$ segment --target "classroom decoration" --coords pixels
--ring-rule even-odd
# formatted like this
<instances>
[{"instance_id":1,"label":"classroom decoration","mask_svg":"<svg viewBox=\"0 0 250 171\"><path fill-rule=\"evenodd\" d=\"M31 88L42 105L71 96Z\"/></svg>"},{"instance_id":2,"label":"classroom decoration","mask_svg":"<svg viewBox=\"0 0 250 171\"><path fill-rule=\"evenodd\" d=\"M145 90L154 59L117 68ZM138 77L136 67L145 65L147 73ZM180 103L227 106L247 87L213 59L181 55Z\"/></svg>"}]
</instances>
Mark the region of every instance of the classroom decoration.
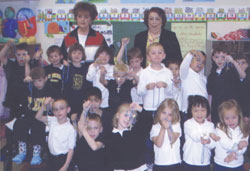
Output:
<instances>
[{"instance_id":1,"label":"classroom decoration","mask_svg":"<svg viewBox=\"0 0 250 171\"><path fill-rule=\"evenodd\" d=\"M3 22L3 26L2 33L3 37L6 37L15 38L17 34L17 22L14 18L15 16L15 12L14 8L10 7L7 7L4 12L5 18Z\"/></svg>"},{"instance_id":2,"label":"classroom decoration","mask_svg":"<svg viewBox=\"0 0 250 171\"><path fill-rule=\"evenodd\" d=\"M44 24L45 30L45 34L65 34L69 32L69 21L56 21L54 22L50 21L46 21Z\"/></svg>"},{"instance_id":3,"label":"classroom decoration","mask_svg":"<svg viewBox=\"0 0 250 171\"><path fill-rule=\"evenodd\" d=\"M199 50L206 51L206 33L207 27L205 22L203 23L172 23L171 28L171 30L175 32L180 44L181 48L182 56L184 56L191 50L189 49L194 49Z\"/></svg>"},{"instance_id":4,"label":"classroom decoration","mask_svg":"<svg viewBox=\"0 0 250 171\"><path fill-rule=\"evenodd\" d=\"M85 2L96 3L107 3L109 1L107 0L81 0Z\"/></svg>"},{"instance_id":5,"label":"classroom decoration","mask_svg":"<svg viewBox=\"0 0 250 171\"><path fill-rule=\"evenodd\" d=\"M120 0L121 3L175 3L175 0Z\"/></svg>"},{"instance_id":6,"label":"classroom decoration","mask_svg":"<svg viewBox=\"0 0 250 171\"><path fill-rule=\"evenodd\" d=\"M221 36L217 33L213 32L211 32L211 37L216 40L232 40L230 41L235 40L233 41L238 40L246 40L248 39L249 41L250 37L249 38L248 33L250 29L239 29L235 31L232 31L228 33L223 36Z\"/></svg>"},{"instance_id":7,"label":"classroom decoration","mask_svg":"<svg viewBox=\"0 0 250 171\"><path fill-rule=\"evenodd\" d=\"M18 29L21 36L26 37L35 36L37 29L36 23L36 19L35 15L31 9L27 8L21 8L18 12L16 17L18 22Z\"/></svg>"},{"instance_id":8,"label":"classroom decoration","mask_svg":"<svg viewBox=\"0 0 250 171\"><path fill-rule=\"evenodd\" d=\"M211 7L204 7L200 6L194 7L195 6L189 7L190 6L180 7L167 7L162 6L166 14L167 20L169 22L179 22L202 21L212 22L217 21L250 21L250 7L227 7L223 8ZM151 7L114 7L110 6L104 7L97 5L98 15L95 21L120 22L143 22L143 17L144 17L143 13L145 9ZM65 8L59 8L57 9L38 9L37 18L37 22L54 21L74 21L74 16L71 9Z\"/></svg>"},{"instance_id":9,"label":"classroom decoration","mask_svg":"<svg viewBox=\"0 0 250 171\"><path fill-rule=\"evenodd\" d=\"M77 1L75 0L56 0L55 2L58 4L73 4Z\"/></svg>"}]
</instances>

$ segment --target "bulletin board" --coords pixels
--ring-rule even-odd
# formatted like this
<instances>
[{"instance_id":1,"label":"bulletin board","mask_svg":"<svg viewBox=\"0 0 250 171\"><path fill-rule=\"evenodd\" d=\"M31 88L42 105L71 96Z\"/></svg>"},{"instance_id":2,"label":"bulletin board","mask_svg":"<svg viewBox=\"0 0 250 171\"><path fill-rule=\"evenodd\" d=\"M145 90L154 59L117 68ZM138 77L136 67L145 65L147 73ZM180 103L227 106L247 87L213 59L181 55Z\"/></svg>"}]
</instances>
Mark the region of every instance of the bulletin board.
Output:
<instances>
[{"instance_id":1,"label":"bulletin board","mask_svg":"<svg viewBox=\"0 0 250 171\"><path fill-rule=\"evenodd\" d=\"M199 50L206 52L206 48L207 32L207 23L205 22L196 22L192 23L188 22L190 23L172 23L171 28L172 31L176 33L181 49L182 56L183 56L189 51L192 49Z\"/></svg>"}]
</instances>

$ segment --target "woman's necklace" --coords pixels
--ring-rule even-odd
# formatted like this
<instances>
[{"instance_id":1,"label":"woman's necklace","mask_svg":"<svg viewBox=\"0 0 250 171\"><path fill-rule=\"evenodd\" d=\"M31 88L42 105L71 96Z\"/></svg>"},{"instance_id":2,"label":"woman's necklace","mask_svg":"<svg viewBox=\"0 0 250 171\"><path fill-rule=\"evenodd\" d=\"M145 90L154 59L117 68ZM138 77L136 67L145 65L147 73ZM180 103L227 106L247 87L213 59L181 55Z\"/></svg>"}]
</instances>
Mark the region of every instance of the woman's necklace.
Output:
<instances>
[{"instance_id":1,"label":"woman's necklace","mask_svg":"<svg viewBox=\"0 0 250 171\"><path fill-rule=\"evenodd\" d=\"M149 32L149 41L150 43L157 42L159 41L160 33L158 34L152 34L149 30L148 34Z\"/></svg>"}]
</instances>

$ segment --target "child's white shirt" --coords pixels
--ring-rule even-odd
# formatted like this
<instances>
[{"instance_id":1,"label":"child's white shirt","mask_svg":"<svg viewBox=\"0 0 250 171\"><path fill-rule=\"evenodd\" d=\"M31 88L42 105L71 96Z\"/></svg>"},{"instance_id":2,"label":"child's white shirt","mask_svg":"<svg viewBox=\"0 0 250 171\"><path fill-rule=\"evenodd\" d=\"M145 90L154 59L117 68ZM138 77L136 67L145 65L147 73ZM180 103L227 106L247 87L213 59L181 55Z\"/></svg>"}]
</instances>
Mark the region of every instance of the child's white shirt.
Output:
<instances>
[{"instance_id":1,"label":"child's white shirt","mask_svg":"<svg viewBox=\"0 0 250 171\"><path fill-rule=\"evenodd\" d=\"M132 102L134 102L138 104L143 104L143 101L142 96L138 95L137 91L137 87L133 87L131 90L131 94ZM139 77L141 72L142 72L143 68L141 68L136 74L137 77Z\"/></svg>"},{"instance_id":2,"label":"child's white shirt","mask_svg":"<svg viewBox=\"0 0 250 171\"><path fill-rule=\"evenodd\" d=\"M143 97L143 106L145 110L151 111L156 110L160 103L164 100L169 97L169 98L172 97L171 92L171 87L173 76L171 70L167 69L164 64L161 64L162 68L163 69L157 70L152 69L151 64L147 67L140 73L139 80L137 88L137 93ZM167 84L167 88L156 88L156 87L152 90L148 90L146 89L146 85L150 83L156 83L161 81Z\"/></svg>"},{"instance_id":3,"label":"child's white shirt","mask_svg":"<svg viewBox=\"0 0 250 171\"><path fill-rule=\"evenodd\" d=\"M102 100L101 107L104 108L108 107L109 105L108 106L109 93L107 88L101 83L100 82L100 70L98 66L96 68L93 63L89 66L88 72L86 78L88 81L93 82L93 86L99 88L101 90L102 94ZM104 66L107 72L106 76L105 74L105 79L108 80L114 79L113 74L114 65L108 64L106 64L102 66Z\"/></svg>"},{"instance_id":4,"label":"child's white shirt","mask_svg":"<svg viewBox=\"0 0 250 171\"><path fill-rule=\"evenodd\" d=\"M74 128L71 124L69 118L67 118L67 122L62 124L60 124L57 122L57 118L54 116L48 116L48 123L49 131L48 144L50 152L53 155L57 155L64 154L68 153L69 149L74 149L76 142L76 132Z\"/></svg>"},{"instance_id":5,"label":"child's white shirt","mask_svg":"<svg viewBox=\"0 0 250 171\"><path fill-rule=\"evenodd\" d=\"M194 70L190 68L190 64L192 60L193 57L189 52L186 57L183 60L180 67L180 77L182 82L181 83L181 87L180 100L181 98L180 107L179 105L180 111L187 113L188 103L188 96L193 95L198 95L208 98L207 87L206 89L207 80L206 76L204 74L204 69L198 73L194 71Z\"/></svg>"},{"instance_id":6,"label":"child's white shirt","mask_svg":"<svg viewBox=\"0 0 250 171\"><path fill-rule=\"evenodd\" d=\"M247 147L243 148L242 150L238 150L237 149L240 141L244 140L248 142L248 135L245 139L238 125L235 129L228 128L229 133L231 133L231 138L228 137L225 132L218 128L216 128L216 133L220 138L220 140L216 142L215 155L214 160L216 164L227 167L234 168L243 165L244 159L243 155L247 149ZM237 157L237 160L233 160L233 161L228 163L224 162L225 157L226 158L231 150L237 150Z\"/></svg>"},{"instance_id":7,"label":"child's white shirt","mask_svg":"<svg viewBox=\"0 0 250 171\"><path fill-rule=\"evenodd\" d=\"M186 163L190 165L203 166L208 165L210 164L211 150L211 149L215 147L215 143L210 137L210 142L209 144L205 144L204 151L203 160L203 164L202 161L202 156L203 144L201 143L201 139L205 134L208 139L210 133L214 133L215 129L214 130L214 125L213 123L206 120L205 121L204 123L200 124L196 122L194 118L191 118L184 123L184 127L185 141L183 148L183 159Z\"/></svg>"},{"instance_id":8,"label":"child's white shirt","mask_svg":"<svg viewBox=\"0 0 250 171\"><path fill-rule=\"evenodd\" d=\"M171 147L170 141L168 137L168 133L166 129L165 133L163 143L161 147L160 148L158 147L154 144L155 161L153 162L157 165L171 165L181 163L180 150L180 144L181 130L180 123L177 123L172 125L173 132L179 133L180 134L175 142ZM150 139L152 140L153 137L157 137L158 136L161 129L161 127L160 123L158 123L154 125L153 126L150 133Z\"/></svg>"}]
</instances>

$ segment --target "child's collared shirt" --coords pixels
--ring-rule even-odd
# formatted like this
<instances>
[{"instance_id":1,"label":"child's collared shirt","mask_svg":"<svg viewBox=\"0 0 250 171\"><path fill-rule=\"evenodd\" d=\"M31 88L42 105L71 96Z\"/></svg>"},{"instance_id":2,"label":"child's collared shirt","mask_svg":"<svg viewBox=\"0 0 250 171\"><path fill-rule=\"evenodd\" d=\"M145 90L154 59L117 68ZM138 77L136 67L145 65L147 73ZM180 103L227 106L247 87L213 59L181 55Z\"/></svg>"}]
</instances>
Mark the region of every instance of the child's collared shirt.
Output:
<instances>
[{"instance_id":1,"label":"child's collared shirt","mask_svg":"<svg viewBox=\"0 0 250 171\"><path fill-rule=\"evenodd\" d=\"M60 124L57 122L57 118L53 116L48 116L49 135L48 139L48 143L49 149L51 154L56 156L62 154L67 154L69 150L70 149L74 149L76 142L76 132L72 125L71 124L68 118L66 123Z\"/></svg>"},{"instance_id":2,"label":"child's collared shirt","mask_svg":"<svg viewBox=\"0 0 250 171\"><path fill-rule=\"evenodd\" d=\"M206 87L207 79L205 75L204 74L204 69L198 73L194 71L194 70L190 68L190 64L192 60L193 56L190 54L188 54L184 59L181 64L180 69L181 86L181 94L180 92L181 105L179 106L180 110L181 111L186 113L187 112L188 104L188 96L193 95L198 95L208 98L207 88Z\"/></svg>"},{"instance_id":3,"label":"child's collared shirt","mask_svg":"<svg viewBox=\"0 0 250 171\"><path fill-rule=\"evenodd\" d=\"M178 133L180 134L175 143L171 145L169 139L167 129L165 132L163 143L161 147L160 148L158 147L154 144L155 161L153 162L157 165L171 165L181 163L180 152L180 144L181 130L180 123L177 123L172 125L173 132ZM151 130L150 135L151 141L153 137L157 137L158 136L161 129L161 127L160 123L154 124Z\"/></svg>"},{"instance_id":4,"label":"child's collared shirt","mask_svg":"<svg viewBox=\"0 0 250 171\"><path fill-rule=\"evenodd\" d=\"M143 96L143 108L148 111L151 111L156 110L159 105L162 101L168 97L168 94L171 94L171 87L173 76L171 71L167 68L166 68L164 64L161 64L162 68L163 69L158 70L154 70L150 65L141 72L139 78L139 82L137 88L137 93L142 96ZM156 83L158 82L163 82L167 84L167 88L156 88L156 87L152 90L148 90L146 89L146 85L150 83Z\"/></svg>"},{"instance_id":5,"label":"child's collared shirt","mask_svg":"<svg viewBox=\"0 0 250 171\"><path fill-rule=\"evenodd\" d=\"M238 125L235 129L228 128L228 132L230 136L231 134L231 138L228 137L225 132L218 128L216 128L216 133L220 138L220 140L216 142L215 155L214 160L216 164L227 167L234 168L243 165L244 159L243 154L246 152L247 148L248 147L246 147L241 150L237 150L238 148L238 143L243 140L247 141L248 143L248 135L245 139ZM228 163L223 160L230 154L229 152L234 150L237 154L237 160L234 160Z\"/></svg>"},{"instance_id":6,"label":"child's collared shirt","mask_svg":"<svg viewBox=\"0 0 250 171\"><path fill-rule=\"evenodd\" d=\"M185 142L183 148L183 159L187 164L191 165L202 166L209 165L210 163L211 149L215 147L215 143L210 137L210 143L203 146L201 142L201 137L205 136L208 138L210 133L214 133L214 125L213 123L206 120L205 121L204 123L200 124L196 122L194 118L191 118L184 123L184 128ZM204 147L204 152L203 150Z\"/></svg>"},{"instance_id":7,"label":"child's collared shirt","mask_svg":"<svg viewBox=\"0 0 250 171\"><path fill-rule=\"evenodd\" d=\"M134 102L141 105L143 104L143 101L142 96L138 95L137 91L137 87L133 87L131 90L132 103L133 102ZM136 76L139 78L141 71L142 73L143 68L141 68L139 72L136 73Z\"/></svg>"},{"instance_id":8,"label":"child's collared shirt","mask_svg":"<svg viewBox=\"0 0 250 171\"><path fill-rule=\"evenodd\" d=\"M102 108L106 108L109 107L108 101L109 97L109 93L107 89L100 83L100 71L99 67L95 67L94 64L91 64L89 67L88 72L86 77L88 81L93 82L93 86L99 88L101 90L102 94L102 102L101 106ZM104 66L107 72L106 76L105 74L105 78L106 80L110 80L114 79L113 74L114 65L108 64L106 64L102 66Z\"/></svg>"}]
</instances>

